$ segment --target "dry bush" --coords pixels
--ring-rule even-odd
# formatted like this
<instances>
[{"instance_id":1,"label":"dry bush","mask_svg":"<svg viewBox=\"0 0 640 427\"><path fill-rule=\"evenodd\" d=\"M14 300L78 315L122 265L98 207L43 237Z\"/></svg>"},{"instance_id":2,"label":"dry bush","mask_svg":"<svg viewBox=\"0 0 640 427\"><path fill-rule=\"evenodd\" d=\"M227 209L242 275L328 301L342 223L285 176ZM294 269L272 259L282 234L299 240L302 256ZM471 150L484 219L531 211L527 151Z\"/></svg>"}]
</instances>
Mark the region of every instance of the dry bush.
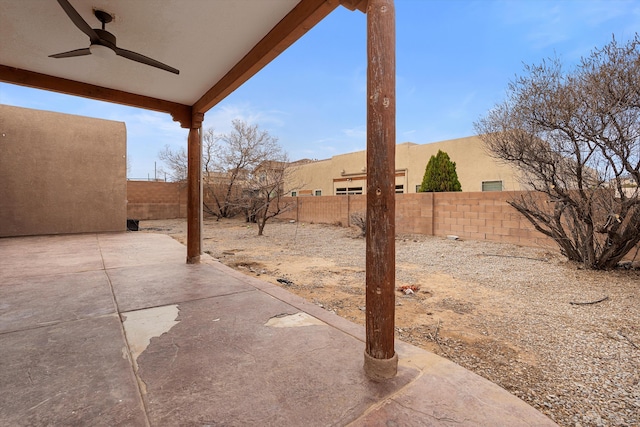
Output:
<instances>
[{"instance_id":1,"label":"dry bush","mask_svg":"<svg viewBox=\"0 0 640 427\"><path fill-rule=\"evenodd\" d=\"M355 212L350 215L350 224L358 228L360 232L360 237L366 237L366 231L367 225L366 218L366 214L362 212Z\"/></svg>"}]
</instances>

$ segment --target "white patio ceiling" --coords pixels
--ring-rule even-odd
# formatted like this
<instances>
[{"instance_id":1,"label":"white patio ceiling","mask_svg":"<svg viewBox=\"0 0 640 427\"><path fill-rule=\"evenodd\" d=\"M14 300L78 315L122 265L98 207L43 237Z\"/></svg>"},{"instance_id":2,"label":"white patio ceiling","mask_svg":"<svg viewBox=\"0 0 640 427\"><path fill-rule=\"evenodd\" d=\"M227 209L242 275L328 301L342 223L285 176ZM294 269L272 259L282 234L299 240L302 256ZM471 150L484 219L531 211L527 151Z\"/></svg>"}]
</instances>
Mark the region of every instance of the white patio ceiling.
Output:
<instances>
[{"instance_id":1,"label":"white patio ceiling","mask_svg":"<svg viewBox=\"0 0 640 427\"><path fill-rule=\"evenodd\" d=\"M363 10L367 0L67 0L92 29L102 25L94 15L94 10L104 10L113 16L113 21L105 25L107 30L117 37L117 46L155 59L180 70L178 75L117 56L102 58L95 55L55 59L48 55L89 47L89 37L76 27L56 0L0 0L0 81L42 88L168 112L180 110L180 106L193 106L192 112L205 112L254 74L341 4L351 9L359 8Z\"/></svg>"}]
</instances>

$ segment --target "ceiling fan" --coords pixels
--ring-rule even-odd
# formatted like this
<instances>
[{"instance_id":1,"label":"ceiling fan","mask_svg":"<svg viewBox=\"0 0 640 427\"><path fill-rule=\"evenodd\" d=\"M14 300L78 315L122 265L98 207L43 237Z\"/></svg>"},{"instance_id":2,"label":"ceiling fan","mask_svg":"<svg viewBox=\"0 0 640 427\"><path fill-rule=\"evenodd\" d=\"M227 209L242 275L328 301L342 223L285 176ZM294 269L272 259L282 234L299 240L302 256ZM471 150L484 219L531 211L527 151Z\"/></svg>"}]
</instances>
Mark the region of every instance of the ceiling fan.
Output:
<instances>
[{"instance_id":1,"label":"ceiling fan","mask_svg":"<svg viewBox=\"0 0 640 427\"><path fill-rule=\"evenodd\" d=\"M74 24L91 39L89 47L51 55L48 57L57 58L65 58L89 55L94 51L98 45L112 50L116 55L170 72L175 74L179 74L179 70L153 59L138 53L117 47L116 44L116 37L111 33L105 30L105 24L111 22L113 18L109 13L99 10L94 10L94 14L98 20L102 23L102 29L92 29L67 0L58 0L58 2Z\"/></svg>"}]
</instances>

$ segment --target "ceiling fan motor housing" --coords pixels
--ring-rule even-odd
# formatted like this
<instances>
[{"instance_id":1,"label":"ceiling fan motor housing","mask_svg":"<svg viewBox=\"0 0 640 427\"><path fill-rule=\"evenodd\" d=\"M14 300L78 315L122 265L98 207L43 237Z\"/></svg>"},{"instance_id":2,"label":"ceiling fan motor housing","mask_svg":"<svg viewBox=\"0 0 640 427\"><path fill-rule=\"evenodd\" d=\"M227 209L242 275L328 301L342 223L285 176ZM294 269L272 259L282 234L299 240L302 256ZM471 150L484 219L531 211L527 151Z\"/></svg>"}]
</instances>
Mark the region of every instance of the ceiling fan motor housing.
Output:
<instances>
[{"instance_id":1,"label":"ceiling fan motor housing","mask_svg":"<svg viewBox=\"0 0 640 427\"><path fill-rule=\"evenodd\" d=\"M108 31L99 29L94 29L94 30L99 37L98 45L99 43L108 47L112 47L116 46L116 37ZM106 42L107 43L102 43L102 42Z\"/></svg>"}]
</instances>

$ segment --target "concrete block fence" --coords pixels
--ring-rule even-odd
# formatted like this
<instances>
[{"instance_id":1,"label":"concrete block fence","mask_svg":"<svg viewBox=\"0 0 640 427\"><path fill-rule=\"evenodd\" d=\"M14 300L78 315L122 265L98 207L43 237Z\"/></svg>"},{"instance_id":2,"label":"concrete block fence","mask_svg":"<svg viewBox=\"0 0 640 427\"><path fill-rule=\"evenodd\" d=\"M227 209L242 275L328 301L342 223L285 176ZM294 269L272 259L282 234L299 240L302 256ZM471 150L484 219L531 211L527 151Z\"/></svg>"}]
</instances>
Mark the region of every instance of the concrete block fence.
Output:
<instances>
[{"instance_id":1,"label":"concrete block fence","mask_svg":"<svg viewBox=\"0 0 640 427\"><path fill-rule=\"evenodd\" d=\"M506 201L518 194L518 192L453 192L451 193L422 193L400 194L396 195L396 234L419 234L439 236L456 235L462 238L512 243L527 246L555 247L554 243L533 228L528 221L515 211ZM345 196L297 197L297 207L282 215L281 219L292 219L300 222L337 224L349 227L351 213L366 212L366 196L361 195Z\"/></svg>"},{"instance_id":2,"label":"concrete block fence","mask_svg":"<svg viewBox=\"0 0 640 427\"><path fill-rule=\"evenodd\" d=\"M456 235L462 238L513 243L528 246L555 246L550 240L534 230L530 224L506 202L518 192L454 192L450 193L420 193L400 194L396 195L396 234L419 234L441 236ZM186 218L186 186L180 183L143 181L127 181L127 218L143 220ZM297 202L295 208L281 215L281 219L295 220L299 222L335 224L346 227L350 226L350 214L366 212L366 195L340 196L306 196L296 197Z\"/></svg>"},{"instance_id":3,"label":"concrete block fence","mask_svg":"<svg viewBox=\"0 0 640 427\"><path fill-rule=\"evenodd\" d=\"M185 184L170 182L140 181L127 181L127 218L142 220L186 218L187 189Z\"/></svg>"},{"instance_id":4,"label":"concrete block fence","mask_svg":"<svg viewBox=\"0 0 640 427\"><path fill-rule=\"evenodd\" d=\"M535 230L526 219L506 202L521 192L452 192L450 193L413 193L396 195L396 231L397 235L408 234L418 234L438 236L456 235L462 238L476 240L486 240L538 247L558 248L554 242ZM127 218L142 220L186 218L187 191L185 185L180 183L145 181L127 181ZM341 195L339 196L306 196L296 197L296 207L278 217L285 220L295 220L299 222L332 224L349 227L351 213L366 213L366 195Z\"/></svg>"}]
</instances>

